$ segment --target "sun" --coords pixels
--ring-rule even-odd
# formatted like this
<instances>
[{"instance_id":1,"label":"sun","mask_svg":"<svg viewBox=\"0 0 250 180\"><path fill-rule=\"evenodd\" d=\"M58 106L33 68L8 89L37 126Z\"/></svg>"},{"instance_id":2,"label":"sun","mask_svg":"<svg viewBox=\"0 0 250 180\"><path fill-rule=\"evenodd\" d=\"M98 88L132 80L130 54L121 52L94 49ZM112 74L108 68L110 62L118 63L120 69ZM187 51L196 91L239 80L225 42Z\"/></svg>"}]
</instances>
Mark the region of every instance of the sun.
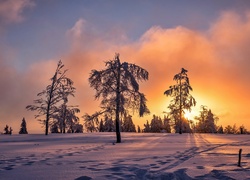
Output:
<instances>
[{"instance_id":1,"label":"sun","mask_svg":"<svg viewBox=\"0 0 250 180\"><path fill-rule=\"evenodd\" d=\"M185 113L184 112L184 117L188 120L193 120L196 115L195 115L193 111L189 112L191 111L184 111Z\"/></svg>"}]
</instances>

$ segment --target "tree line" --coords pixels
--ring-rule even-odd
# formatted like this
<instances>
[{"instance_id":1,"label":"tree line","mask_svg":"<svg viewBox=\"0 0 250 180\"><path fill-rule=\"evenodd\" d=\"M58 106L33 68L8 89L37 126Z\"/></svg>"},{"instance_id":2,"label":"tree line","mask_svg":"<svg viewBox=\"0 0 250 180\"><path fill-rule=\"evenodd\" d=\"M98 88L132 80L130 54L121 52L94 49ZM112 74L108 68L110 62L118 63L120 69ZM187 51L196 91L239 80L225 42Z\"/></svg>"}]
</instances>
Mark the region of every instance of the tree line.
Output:
<instances>
[{"instance_id":1,"label":"tree line","mask_svg":"<svg viewBox=\"0 0 250 180\"><path fill-rule=\"evenodd\" d=\"M115 58L105 62L105 68L100 70L92 70L88 79L90 87L95 90L95 99L100 100L100 110L92 114L86 114L82 117L84 120L84 125L87 131L92 132L96 131L103 132L116 132L116 141L121 143L121 136L120 132L135 132L136 128L132 120L131 113L137 113L141 117L150 113L146 104L147 100L145 96L139 89L139 83L148 80L149 76L148 71L135 64L121 61L119 54L115 54ZM195 132L204 133L235 132L235 127L231 128L230 126L226 127L223 130L215 125L219 118L209 109L205 106L201 106L200 114L193 120L186 119L184 115L186 111L191 111L192 107L196 106L196 100L191 94L192 88L190 84L187 70L182 68L180 72L175 75L173 79L175 83L168 88L163 94L171 98L166 115L162 118L154 114L150 124L148 120L143 129L137 127L137 132L164 132L186 133ZM43 90L37 94L38 99L34 100L33 104L26 106L26 110L38 112L35 117L45 127L45 135L48 135L49 131L52 133L76 133L83 132L83 126L80 122L80 118L77 115L80 111L77 105L69 105L69 97L74 97L75 91L74 83L66 74L68 70L65 70L61 59L57 65L54 75L50 78L50 84ZM246 132L245 128L240 132Z\"/></svg>"}]
</instances>

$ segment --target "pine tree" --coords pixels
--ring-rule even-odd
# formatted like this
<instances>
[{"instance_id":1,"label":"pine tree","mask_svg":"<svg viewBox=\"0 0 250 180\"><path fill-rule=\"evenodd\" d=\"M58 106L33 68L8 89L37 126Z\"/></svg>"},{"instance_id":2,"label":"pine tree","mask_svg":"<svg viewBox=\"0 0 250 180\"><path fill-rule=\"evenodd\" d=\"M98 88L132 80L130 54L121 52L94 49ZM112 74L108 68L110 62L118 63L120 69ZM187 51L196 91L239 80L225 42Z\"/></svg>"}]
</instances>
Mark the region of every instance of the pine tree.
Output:
<instances>
[{"instance_id":1,"label":"pine tree","mask_svg":"<svg viewBox=\"0 0 250 180\"><path fill-rule=\"evenodd\" d=\"M144 124L144 127L143 132L146 133L151 132L151 129L148 121L147 119L146 124Z\"/></svg>"},{"instance_id":2,"label":"pine tree","mask_svg":"<svg viewBox=\"0 0 250 180\"><path fill-rule=\"evenodd\" d=\"M160 133L162 129L163 126L161 118L157 116L153 115L153 119L151 121L150 125L151 129L150 132L156 133Z\"/></svg>"},{"instance_id":3,"label":"pine tree","mask_svg":"<svg viewBox=\"0 0 250 180\"><path fill-rule=\"evenodd\" d=\"M220 126L217 131L217 133L224 134L224 131L222 126Z\"/></svg>"},{"instance_id":4,"label":"pine tree","mask_svg":"<svg viewBox=\"0 0 250 180\"><path fill-rule=\"evenodd\" d=\"M9 134L11 132L9 130L9 126L7 124L4 129L4 134Z\"/></svg>"},{"instance_id":5,"label":"pine tree","mask_svg":"<svg viewBox=\"0 0 250 180\"><path fill-rule=\"evenodd\" d=\"M215 122L218 121L219 118L215 115L212 113L211 109L209 109L205 106L202 105L201 108L200 115L195 117L196 120L198 120L198 123L196 127L196 131L200 133L215 133L217 132L217 128Z\"/></svg>"},{"instance_id":6,"label":"pine tree","mask_svg":"<svg viewBox=\"0 0 250 180\"><path fill-rule=\"evenodd\" d=\"M171 128L170 123L171 119L165 116L164 115L163 124L163 131L164 129L166 133L171 133Z\"/></svg>"},{"instance_id":7,"label":"pine tree","mask_svg":"<svg viewBox=\"0 0 250 180\"><path fill-rule=\"evenodd\" d=\"M106 114L104 118L104 131L107 132L114 132L115 130L115 126L114 122L111 117L110 117Z\"/></svg>"},{"instance_id":8,"label":"pine tree","mask_svg":"<svg viewBox=\"0 0 250 180\"><path fill-rule=\"evenodd\" d=\"M136 132L136 129L132 119L132 116L130 115L125 114L124 117L122 128L122 131L125 132Z\"/></svg>"},{"instance_id":9,"label":"pine tree","mask_svg":"<svg viewBox=\"0 0 250 180\"><path fill-rule=\"evenodd\" d=\"M28 131L27 130L25 118L22 119L21 127L19 133L20 134L28 134Z\"/></svg>"}]
</instances>

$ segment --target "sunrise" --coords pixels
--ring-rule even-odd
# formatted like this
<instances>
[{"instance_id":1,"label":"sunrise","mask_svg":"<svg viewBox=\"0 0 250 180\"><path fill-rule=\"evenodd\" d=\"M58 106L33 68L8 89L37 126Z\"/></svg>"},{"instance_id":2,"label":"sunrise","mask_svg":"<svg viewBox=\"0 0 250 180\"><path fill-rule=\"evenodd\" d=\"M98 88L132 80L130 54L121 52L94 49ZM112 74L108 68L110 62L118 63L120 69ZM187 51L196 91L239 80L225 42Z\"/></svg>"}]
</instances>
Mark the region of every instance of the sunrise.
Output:
<instances>
[{"instance_id":1,"label":"sunrise","mask_svg":"<svg viewBox=\"0 0 250 180\"><path fill-rule=\"evenodd\" d=\"M65 133L64 139L66 143L62 152L83 155L88 152L105 150L105 153L112 153L111 147L119 143L126 148L126 142L137 142L139 146L127 145L131 154L140 147L152 152L142 139L163 144L153 156L162 159L164 146L176 140L161 140L156 138L176 138L178 142L186 144L187 152L199 154L209 151L207 146L227 148L232 142L240 146L232 151L237 162L238 150L242 147L244 173L238 178L228 173L226 178L239 179L249 179L249 143L250 123L250 80L250 1L246 0L239 1L229 0L180 1L168 0L129 0L125 1L105 0L92 1L82 0L71 1L67 0L42 1L32 0L0 0L0 80L1 84L0 95L0 144L9 143L17 140L23 143L31 141L37 150L46 141L46 137L52 136L51 144L55 143L55 150L62 146L56 141ZM148 157L141 162L140 172L131 170L117 159L112 159L112 164L118 164L126 170L120 174L110 174L111 170L106 167L100 167L106 172L95 175L92 173L98 169L79 168L83 171L77 171L64 179L119 179L158 179L183 177L179 179L219 178L220 176L213 175L214 171L234 171L233 167L214 169L222 166L208 162L189 172L183 169L188 168L194 154L187 157L183 167L167 165L163 162L158 164ZM16 179L22 171L16 168L17 172L10 176L4 163L10 164L11 154L0 156L0 180L2 172L4 179ZM70 153L68 141L75 140L76 146L80 141L82 136L86 136L87 147L77 146L75 151ZM141 159L144 152L139 157L133 156L129 163L133 165L137 158ZM173 153L171 148L166 154L169 162ZM43 139L39 142L31 135L40 135ZM95 157L93 165L97 166L100 157ZM146 161L157 165L153 167L145 166ZM30 135L21 139L20 132ZM44 174L35 179L48 179ZM126 150L122 153L120 157L126 159ZM24 177L34 179L35 173ZM158 130L153 130L157 123L160 123ZM75 132L81 133L73 136L68 135ZM231 163L232 156L224 164ZM188 149L194 146L202 149ZM31 152L25 150L27 157ZM50 163L55 165L58 159ZM77 168L82 167L78 161ZM48 169L44 163L41 167ZM102 134L106 135L101 142ZM2 151L7 153L8 147ZM157 172L150 171L157 168ZM239 144L243 141L248 144ZM48 150L51 154L56 152ZM13 147L19 147L13 143Z\"/></svg>"}]
</instances>

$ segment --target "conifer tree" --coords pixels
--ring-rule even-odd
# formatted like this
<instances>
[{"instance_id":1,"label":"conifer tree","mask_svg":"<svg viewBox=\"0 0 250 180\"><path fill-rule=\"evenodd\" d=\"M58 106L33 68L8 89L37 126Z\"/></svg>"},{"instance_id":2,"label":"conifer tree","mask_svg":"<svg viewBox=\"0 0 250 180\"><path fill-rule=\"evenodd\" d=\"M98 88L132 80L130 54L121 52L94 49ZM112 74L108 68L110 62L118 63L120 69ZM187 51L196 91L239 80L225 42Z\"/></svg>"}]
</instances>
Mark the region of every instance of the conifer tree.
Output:
<instances>
[{"instance_id":1,"label":"conifer tree","mask_svg":"<svg viewBox=\"0 0 250 180\"><path fill-rule=\"evenodd\" d=\"M124 117L123 123L122 126L122 131L125 132L136 132L136 129L132 119L132 116L130 115L125 114Z\"/></svg>"},{"instance_id":2,"label":"conifer tree","mask_svg":"<svg viewBox=\"0 0 250 180\"><path fill-rule=\"evenodd\" d=\"M28 134L28 131L27 130L25 118L22 119L21 127L19 133L20 134Z\"/></svg>"},{"instance_id":3,"label":"conifer tree","mask_svg":"<svg viewBox=\"0 0 250 180\"><path fill-rule=\"evenodd\" d=\"M9 130L9 126L7 124L4 129L4 134L9 134L11 132Z\"/></svg>"},{"instance_id":4,"label":"conifer tree","mask_svg":"<svg viewBox=\"0 0 250 180\"><path fill-rule=\"evenodd\" d=\"M171 127L170 122L170 118L169 118L165 116L164 115L163 124L163 130L167 131L165 132L167 133L171 133Z\"/></svg>"},{"instance_id":5,"label":"conifer tree","mask_svg":"<svg viewBox=\"0 0 250 180\"><path fill-rule=\"evenodd\" d=\"M114 132L115 130L115 125L113 119L112 121L112 117L110 117L106 114L105 113L104 120L104 131L107 132Z\"/></svg>"},{"instance_id":6,"label":"conifer tree","mask_svg":"<svg viewBox=\"0 0 250 180\"><path fill-rule=\"evenodd\" d=\"M217 132L216 121L218 121L219 118L215 115L212 113L211 109L209 109L205 106L202 105L201 108L200 115L195 117L196 120L198 120L198 123L196 127L196 131L202 133L215 133Z\"/></svg>"},{"instance_id":7,"label":"conifer tree","mask_svg":"<svg viewBox=\"0 0 250 180\"><path fill-rule=\"evenodd\" d=\"M156 133L160 133L163 127L163 126L161 118L155 115L153 115L153 119L151 121L150 125L151 129L150 132Z\"/></svg>"},{"instance_id":8,"label":"conifer tree","mask_svg":"<svg viewBox=\"0 0 250 180\"><path fill-rule=\"evenodd\" d=\"M143 132L147 133L152 131L151 130L148 120L147 120L145 125L144 123L144 127Z\"/></svg>"}]
</instances>

